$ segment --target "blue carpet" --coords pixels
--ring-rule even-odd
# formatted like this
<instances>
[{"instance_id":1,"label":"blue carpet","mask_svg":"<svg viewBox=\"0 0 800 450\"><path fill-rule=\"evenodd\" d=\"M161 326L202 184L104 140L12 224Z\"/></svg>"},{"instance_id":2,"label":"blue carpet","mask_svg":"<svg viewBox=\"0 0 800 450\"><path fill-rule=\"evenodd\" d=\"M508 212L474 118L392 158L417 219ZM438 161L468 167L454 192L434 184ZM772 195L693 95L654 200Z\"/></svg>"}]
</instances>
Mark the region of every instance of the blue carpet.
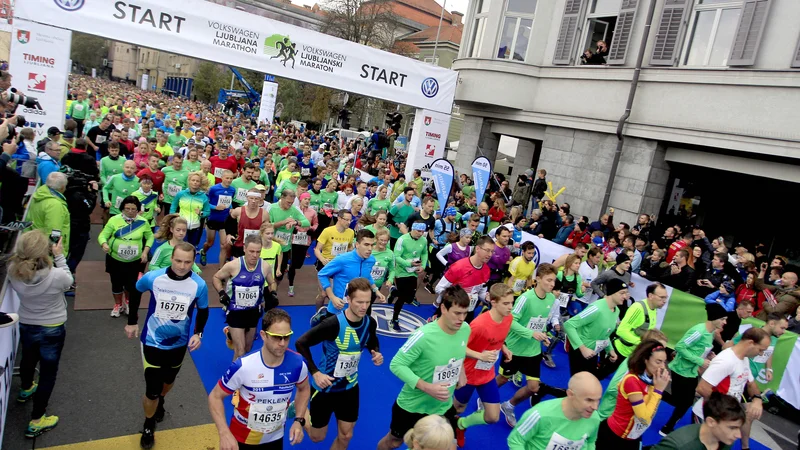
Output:
<instances>
[{"instance_id":1,"label":"blue carpet","mask_svg":"<svg viewBox=\"0 0 800 450\"><path fill-rule=\"evenodd\" d=\"M377 443L388 431L391 415L391 407L402 386L401 381L389 371L390 360L406 340L392 337L380 336L381 350L385 360L383 366L375 367L368 358L363 358L359 368L361 397L359 420L356 425L350 449L374 449ZM233 352L226 347L222 329L224 325L224 312L220 309L212 307L202 347L191 354L205 388L209 393L231 362ZM510 431L502 415L499 423L468 429L466 436L466 449L505 448L505 440ZM566 388L569 377L567 355L559 345L553 355L558 368L552 369L542 366L542 380L549 385ZM290 348L294 348L294 340L309 329L309 320L315 311L313 306L294 306L285 308L292 316L294 333ZM662 402L653 424L644 435L644 445L652 445L659 441L658 430L667 420L673 409L669 404ZM307 436L302 444L293 448L328 448L335 438L335 418L331 418L327 439L318 445L314 445ZM422 317L428 317L433 309L429 306L414 307L407 304L406 309ZM503 400L510 398L517 389L511 382L500 389ZM515 409L518 419L529 407L528 402L524 402ZM226 400L225 405L227 417L231 417L233 406ZM474 397L467 408L466 415L476 410ZM768 448L751 440L751 449L766 449ZM677 425L690 424L689 413ZM321 351L318 345L314 350L315 359L321 357ZM252 348L260 350L261 342L257 339ZM741 448L738 442L733 449ZM609 383L605 379L603 387Z\"/></svg>"}]
</instances>

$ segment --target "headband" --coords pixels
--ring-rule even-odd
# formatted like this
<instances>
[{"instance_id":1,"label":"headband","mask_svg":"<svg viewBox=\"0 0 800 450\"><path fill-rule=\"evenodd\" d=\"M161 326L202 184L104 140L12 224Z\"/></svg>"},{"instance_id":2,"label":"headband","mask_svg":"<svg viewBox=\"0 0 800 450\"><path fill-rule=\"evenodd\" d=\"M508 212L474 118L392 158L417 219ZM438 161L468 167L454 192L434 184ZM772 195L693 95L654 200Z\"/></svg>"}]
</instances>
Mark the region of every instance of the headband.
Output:
<instances>
[{"instance_id":1,"label":"headband","mask_svg":"<svg viewBox=\"0 0 800 450\"><path fill-rule=\"evenodd\" d=\"M259 199L261 198L261 194L257 192L248 192L246 196L248 197L259 198Z\"/></svg>"},{"instance_id":2,"label":"headband","mask_svg":"<svg viewBox=\"0 0 800 450\"><path fill-rule=\"evenodd\" d=\"M413 223L411 229L414 230L424 232L426 231L426 227L427 228L425 223Z\"/></svg>"}]
</instances>

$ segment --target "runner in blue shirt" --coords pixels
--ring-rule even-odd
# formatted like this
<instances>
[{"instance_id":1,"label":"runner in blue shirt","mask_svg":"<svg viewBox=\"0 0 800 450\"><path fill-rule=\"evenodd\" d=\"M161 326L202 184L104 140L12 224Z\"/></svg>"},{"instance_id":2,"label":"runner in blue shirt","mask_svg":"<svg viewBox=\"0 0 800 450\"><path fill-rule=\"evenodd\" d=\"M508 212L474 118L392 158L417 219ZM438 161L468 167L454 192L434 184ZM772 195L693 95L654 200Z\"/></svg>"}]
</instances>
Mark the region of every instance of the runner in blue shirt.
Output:
<instances>
[{"instance_id":1,"label":"runner in blue shirt","mask_svg":"<svg viewBox=\"0 0 800 450\"><path fill-rule=\"evenodd\" d=\"M212 247L216 238L217 230L220 234L220 257L219 261L221 267L227 260L227 252L223 251L223 243L227 242L227 236L225 230L225 222L232 206L232 202L237 189L231 186L234 176L233 172L229 170L224 170L221 178L221 182L209 188L208 195L211 211L206 223L207 230L206 235L207 238L200 252L200 264L204 267L207 263L207 250Z\"/></svg>"}]
</instances>

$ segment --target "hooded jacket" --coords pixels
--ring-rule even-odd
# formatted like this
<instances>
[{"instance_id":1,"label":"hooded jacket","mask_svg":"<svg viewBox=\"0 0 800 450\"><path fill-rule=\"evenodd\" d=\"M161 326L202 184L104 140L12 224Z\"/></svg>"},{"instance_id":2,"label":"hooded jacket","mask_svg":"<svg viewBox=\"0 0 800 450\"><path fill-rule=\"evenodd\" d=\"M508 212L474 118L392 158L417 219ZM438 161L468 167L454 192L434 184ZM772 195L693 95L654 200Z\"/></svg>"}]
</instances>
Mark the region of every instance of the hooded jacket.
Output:
<instances>
[{"instance_id":1,"label":"hooded jacket","mask_svg":"<svg viewBox=\"0 0 800 450\"><path fill-rule=\"evenodd\" d=\"M43 185L47 181L47 176L51 173L59 170L61 166L60 162L54 159L45 152L43 151L39 153L36 159L37 165L37 171Z\"/></svg>"},{"instance_id":2,"label":"hooded jacket","mask_svg":"<svg viewBox=\"0 0 800 450\"><path fill-rule=\"evenodd\" d=\"M41 230L45 235L50 236L52 230L60 230L62 238L62 243L64 254L68 254L69 249L70 225L70 214L66 200L63 194L50 188L46 185L42 185L34 192L28 213L28 219L32 221L32 229Z\"/></svg>"},{"instance_id":3,"label":"hooded jacket","mask_svg":"<svg viewBox=\"0 0 800 450\"><path fill-rule=\"evenodd\" d=\"M16 291L20 299L19 316L21 324L46 326L62 324L67 321L67 304L63 293L73 284L73 278L67 265L64 255L58 255L54 261L55 267L50 266L37 270L32 280L26 282L9 277L12 288Z\"/></svg>"},{"instance_id":4,"label":"hooded jacket","mask_svg":"<svg viewBox=\"0 0 800 450\"><path fill-rule=\"evenodd\" d=\"M784 315L794 315L800 303L800 286L785 287L766 284L764 279L756 278L754 285L755 289L759 291L771 291L774 297L775 302L774 304L768 301L763 302L763 307L756 317L761 320L766 320L768 314L774 312Z\"/></svg>"}]
</instances>

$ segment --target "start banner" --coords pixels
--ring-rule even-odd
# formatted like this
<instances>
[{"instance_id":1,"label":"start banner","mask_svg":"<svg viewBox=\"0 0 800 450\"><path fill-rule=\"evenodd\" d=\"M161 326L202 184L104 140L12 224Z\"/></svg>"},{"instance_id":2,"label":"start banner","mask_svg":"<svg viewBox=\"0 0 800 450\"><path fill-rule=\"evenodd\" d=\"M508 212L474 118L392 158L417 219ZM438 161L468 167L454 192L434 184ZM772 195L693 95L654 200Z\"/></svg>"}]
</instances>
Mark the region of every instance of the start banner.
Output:
<instances>
[{"instance_id":1,"label":"start banner","mask_svg":"<svg viewBox=\"0 0 800 450\"><path fill-rule=\"evenodd\" d=\"M450 114L452 107L457 79L457 72L328 35L201 0L177 0L169 2L154 0L117 1L61 0L23 0L16 3L15 17L174 53L249 69L399 103Z\"/></svg>"}]
</instances>

